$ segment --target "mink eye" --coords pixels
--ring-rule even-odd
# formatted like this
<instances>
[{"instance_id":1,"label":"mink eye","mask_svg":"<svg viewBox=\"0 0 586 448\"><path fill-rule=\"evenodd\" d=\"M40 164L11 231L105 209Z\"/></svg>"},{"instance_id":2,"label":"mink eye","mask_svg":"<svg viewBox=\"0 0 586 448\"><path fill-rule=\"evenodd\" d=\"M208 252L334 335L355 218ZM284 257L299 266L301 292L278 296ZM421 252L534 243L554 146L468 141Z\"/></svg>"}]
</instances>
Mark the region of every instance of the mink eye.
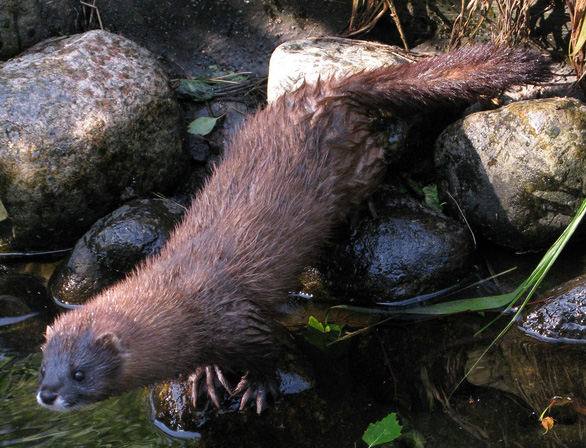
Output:
<instances>
[{"instance_id":1,"label":"mink eye","mask_svg":"<svg viewBox=\"0 0 586 448\"><path fill-rule=\"evenodd\" d=\"M41 367L40 374L43 378L45 376L46 372L46 368L43 366L44 367Z\"/></svg>"},{"instance_id":2,"label":"mink eye","mask_svg":"<svg viewBox=\"0 0 586 448\"><path fill-rule=\"evenodd\" d=\"M85 372L82 370L75 370L72 375L72 377L75 381L80 382L82 382L85 378Z\"/></svg>"}]
</instances>

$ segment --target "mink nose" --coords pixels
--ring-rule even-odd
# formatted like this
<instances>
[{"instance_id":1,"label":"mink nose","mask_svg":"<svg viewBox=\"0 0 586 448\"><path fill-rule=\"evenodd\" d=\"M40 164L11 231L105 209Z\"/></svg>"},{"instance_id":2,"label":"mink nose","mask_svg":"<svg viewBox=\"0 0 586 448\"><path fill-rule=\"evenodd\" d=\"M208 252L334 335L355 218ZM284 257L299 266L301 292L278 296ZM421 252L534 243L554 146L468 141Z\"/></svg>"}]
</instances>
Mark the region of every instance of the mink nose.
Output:
<instances>
[{"instance_id":1,"label":"mink nose","mask_svg":"<svg viewBox=\"0 0 586 448\"><path fill-rule=\"evenodd\" d=\"M57 398L57 394L54 394L56 393L50 391L44 390L39 393L39 396L43 404L48 405L52 405L55 401Z\"/></svg>"}]
</instances>

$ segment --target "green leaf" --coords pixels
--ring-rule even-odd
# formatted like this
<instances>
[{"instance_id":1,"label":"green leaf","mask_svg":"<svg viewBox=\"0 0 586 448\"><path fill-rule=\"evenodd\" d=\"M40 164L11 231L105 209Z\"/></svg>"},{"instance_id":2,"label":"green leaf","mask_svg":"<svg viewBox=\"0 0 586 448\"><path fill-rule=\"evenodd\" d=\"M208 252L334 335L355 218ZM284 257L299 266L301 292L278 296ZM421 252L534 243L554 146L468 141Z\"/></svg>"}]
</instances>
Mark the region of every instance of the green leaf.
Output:
<instances>
[{"instance_id":1,"label":"green leaf","mask_svg":"<svg viewBox=\"0 0 586 448\"><path fill-rule=\"evenodd\" d=\"M426 186L422 189L424 196L426 205L431 208L440 212L442 212L444 204L440 203L437 186L435 183L430 185Z\"/></svg>"},{"instance_id":2,"label":"green leaf","mask_svg":"<svg viewBox=\"0 0 586 448\"><path fill-rule=\"evenodd\" d=\"M213 117L200 117L191 122L188 127L188 132L195 135L206 135L210 133L214 128L218 119Z\"/></svg>"},{"instance_id":3,"label":"green leaf","mask_svg":"<svg viewBox=\"0 0 586 448\"><path fill-rule=\"evenodd\" d=\"M519 292L519 288L514 291L506 294L491 296L486 296L468 299L457 300L425 306L418 308L414 308L394 311L399 314L445 315L472 311L483 311L502 307L511 303Z\"/></svg>"},{"instance_id":4,"label":"green leaf","mask_svg":"<svg viewBox=\"0 0 586 448\"><path fill-rule=\"evenodd\" d=\"M307 327L303 334L304 340L324 352L328 352L334 356L340 356L347 347L344 345L335 344L330 347L331 342L336 342L342 335L343 330L341 326L336 324L323 324L314 317L310 315L308 322Z\"/></svg>"},{"instance_id":5,"label":"green leaf","mask_svg":"<svg viewBox=\"0 0 586 448\"><path fill-rule=\"evenodd\" d=\"M189 98L196 101L206 101L214 97L214 91L212 87L204 81L199 79L178 79L178 85L175 90L176 94L181 98Z\"/></svg>"},{"instance_id":6,"label":"green leaf","mask_svg":"<svg viewBox=\"0 0 586 448\"><path fill-rule=\"evenodd\" d=\"M371 423L363 435L362 440L368 444L369 448L371 447L390 442L400 437L402 428L397 419L396 413L392 413L377 423Z\"/></svg>"},{"instance_id":7,"label":"green leaf","mask_svg":"<svg viewBox=\"0 0 586 448\"><path fill-rule=\"evenodd\" d=\"M427 206L433 209L441 212L443 209L443 205L444 204L440 203L437 186L436 184L430 184L424 187L423 187L421 183L410 178L407 178L406 180L409 186L417 196L423 197Z\"/></svg>"},{"instance_id":8,"label":"green leaf","mask_svg":"<svg viewBox=\"0 0 586 448\"><path fill-rule=\"evenodd\" d=\"M308 320L308 327L310 327L319 332L323 333L327 332L326 331L323 324L317 320L314 316L310 316Z\"/></svg>"}]
</instances>

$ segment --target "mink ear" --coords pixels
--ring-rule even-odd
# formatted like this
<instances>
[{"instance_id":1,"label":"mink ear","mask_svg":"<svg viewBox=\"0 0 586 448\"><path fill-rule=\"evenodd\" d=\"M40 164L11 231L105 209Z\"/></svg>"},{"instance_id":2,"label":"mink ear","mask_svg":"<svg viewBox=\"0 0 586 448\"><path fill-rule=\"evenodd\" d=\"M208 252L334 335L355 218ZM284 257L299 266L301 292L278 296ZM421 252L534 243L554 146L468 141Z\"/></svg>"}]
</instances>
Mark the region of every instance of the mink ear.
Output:
<instances>
[{"instance_id":1,"label":"mink ear","mask_svg":"<svg viewBox=\"0 0 586 448\"><path fill-rule=\"evenodd\" d=\"M96 342L98 344L105 348L108 348L114 352L118 354L123 354L124 348L122 341L115 333L111 332L106 332L108 333L104 333L97 337Z\"/></svg>"}]
</instances>

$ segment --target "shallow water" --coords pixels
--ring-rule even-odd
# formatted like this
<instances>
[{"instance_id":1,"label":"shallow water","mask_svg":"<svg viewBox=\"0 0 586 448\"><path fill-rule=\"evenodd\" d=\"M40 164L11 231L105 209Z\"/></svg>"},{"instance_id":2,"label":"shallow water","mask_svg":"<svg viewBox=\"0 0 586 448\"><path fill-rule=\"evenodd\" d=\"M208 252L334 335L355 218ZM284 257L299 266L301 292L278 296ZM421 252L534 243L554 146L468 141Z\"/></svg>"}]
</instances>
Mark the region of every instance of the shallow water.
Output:
<instances>
[{"instance_id":1,"label":"shallow water","mask_svg":"<svg viewBox=\"0 0 586 448\"><path fill-rule=\"evenodd\" d=\"M220 413L208 407L193 414L193 410L186 411L186 419L195 414L197 424L182 426L186 431L173 432L157 421L150 390L139 390L79 411L56 414L37 405L35 397L40 354L14 355L14 349L2 348L0 360L0 446L82 446L86 447L249 446L335 447L366 446L360 439L369 422L377 421L390 412L397 412L406 435L395 446L457 447L512 446L536 447L583 446L584 418L579 406L550 409L557 423L547 435L539 424L536 408L545 408L549 395L566 393L566 383L586 384L582 369L572 369L577 349L566 350L561 346L539 350L539 357L523 357L533 345L511 337L491 354L483 368L493 376L480 372L471 382L465 382L448 401L447 397L462 377L470 358L489 344L498 327L476 339L471 336L496 314L487 313L446 318L395 321L352 339L345 355L333 357L302 349L314 370L315 388L286 396L259 418L251 408L239 413L233 402ZM519 264L515 273L499 279L502 289L512 288L524 278L541 257L537 253L518 256L487 250L485 262L498 272ZM579 248L567 253L548 280L548 288L584 271L583 250ZM324 308L315 303L313 309L292 312L291 321L304 322L309 314L320 316ZM530 397L528 392L533 384L546 392ZM559 382L549 376L572 375L572 381ZM357 329L358 317L354 316L348 329ZM0 328L0 338L11 330L9 325ZM26 272L47 273L27 265ZM560 352L569 352L571 357L557 358ZM482 292L473 290L466 293L474 297ZM520 363L508 362L511 355ZM574 396L575 404L585 397ZM501 380L509 374L511 382ZM521 379L523 388L514 384ZM570 393L584 394L582 389Z\"/></svg>"}]
</instances>

